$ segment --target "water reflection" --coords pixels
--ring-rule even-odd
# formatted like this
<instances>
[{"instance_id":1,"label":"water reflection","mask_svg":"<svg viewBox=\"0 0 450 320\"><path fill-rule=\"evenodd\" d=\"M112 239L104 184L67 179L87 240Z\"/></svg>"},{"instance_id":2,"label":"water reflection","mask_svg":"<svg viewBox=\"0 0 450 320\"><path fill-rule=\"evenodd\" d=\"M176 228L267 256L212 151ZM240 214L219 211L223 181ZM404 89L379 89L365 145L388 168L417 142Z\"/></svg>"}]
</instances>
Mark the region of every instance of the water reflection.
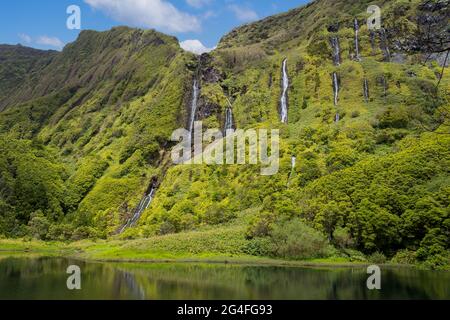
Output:
<instances>
[{"instance_id":1,"label":"water reflection","mask_svg":"<svg viewBox=\"0 0 450 320\"><path fill-rule=\"evenodd\" d=\"M347 268L337 269L251 266L194 264L142 264L92 263L54 258L10 258L0 259L0 299L178 299L314 299L450 299L450 273L444 272L423 271L406 268L382 268L382 291L369 291L366 287L367 275L364 268ZM67 274L64 272L71 263L80 266L82 273L82 291L69 291L66 287Z\"/></svg>"}]
</instances>

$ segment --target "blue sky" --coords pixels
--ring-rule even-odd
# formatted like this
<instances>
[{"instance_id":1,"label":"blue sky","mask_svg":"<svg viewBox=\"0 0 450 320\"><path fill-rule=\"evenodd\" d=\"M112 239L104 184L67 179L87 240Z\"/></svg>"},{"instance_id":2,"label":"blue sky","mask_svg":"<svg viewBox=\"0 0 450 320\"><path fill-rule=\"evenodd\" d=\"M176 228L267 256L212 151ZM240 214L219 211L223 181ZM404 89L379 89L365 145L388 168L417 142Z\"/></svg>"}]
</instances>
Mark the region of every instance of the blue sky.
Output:
<instances>
[{"instance_id":1,"label":"blue sky","mask_svg":"<svg viewBox=\"0 0 450 320\"><path fill-rule=\"evenodd\" d=\"M304 0L249 0L245 1L229 0L41 0L37 1L21 0L2 0L0 4L0 43L20 44L42 49L55 49L60 50L65 44L75 40L81 30L70 30L65 26L69 15L65 12L70 5L78 5L81 10L81 29L90 29L102 31L118 25L125 25L144 28L153 28L162 32L174 35L187 47L193 49L199 46L203 49L214 47L222 36L236 26L297 7L310 1ZM202 43L195 41L185 40L198 40Z\"/></svg>"}]
</instances>

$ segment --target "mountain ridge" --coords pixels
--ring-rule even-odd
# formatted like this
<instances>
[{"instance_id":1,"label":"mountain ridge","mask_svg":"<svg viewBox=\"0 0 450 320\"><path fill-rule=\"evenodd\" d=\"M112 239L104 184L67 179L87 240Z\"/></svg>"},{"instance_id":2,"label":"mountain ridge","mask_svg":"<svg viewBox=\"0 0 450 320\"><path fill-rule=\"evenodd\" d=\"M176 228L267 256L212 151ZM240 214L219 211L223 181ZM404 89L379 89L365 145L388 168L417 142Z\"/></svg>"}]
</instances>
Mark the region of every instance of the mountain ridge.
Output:
<instances>
[{"instance_id":1,"label":"mountain ridge","mask_svg":"<svg viewBox=\"0 0 450 320\"><path fill-rule=\"evenodd\" d=\"M365 23L369 1L358 2L320 0L292 11L239 27L222 38L217 50L198 57L181 49L176 38L151 31L119 27L106 32L84 31L36 75L32 75L6 100L0 100L7 108L0 113L0 151L5 155L0 162L0 233L13 237L30 236L48 240L75 240L87 238L141 238L239 223L249 254L291 258L335 254L351 257L356 249L368 255L380 252L389 257L413 258L436 266L448 264L449 226L448 118L450 76L435 60L426 57L428 53L414 46L425 38L413 32L422 11L419 1L383 1L382 6L386 23L384 31L371 32ZM170 163L171 135L175 129L188 126L192 119L202 121L205 130L230 126L240 129L257 128L279 129L281 135L280 172L272 177L262 177L255 166L175 166ZM281 123L280 100L283 92L287 92L288 124ZM292 223L309 238L297 241L295 230L285 227ZM312 253L303 243L316 244L321 248ZM432 30L440 36L440 17ZM288 76L289 89L283 87L283 76ZM282 245L287 239L294 241L291 247ZM118 235L124 225L131 226Z\"/></svg>"}]
</instances>

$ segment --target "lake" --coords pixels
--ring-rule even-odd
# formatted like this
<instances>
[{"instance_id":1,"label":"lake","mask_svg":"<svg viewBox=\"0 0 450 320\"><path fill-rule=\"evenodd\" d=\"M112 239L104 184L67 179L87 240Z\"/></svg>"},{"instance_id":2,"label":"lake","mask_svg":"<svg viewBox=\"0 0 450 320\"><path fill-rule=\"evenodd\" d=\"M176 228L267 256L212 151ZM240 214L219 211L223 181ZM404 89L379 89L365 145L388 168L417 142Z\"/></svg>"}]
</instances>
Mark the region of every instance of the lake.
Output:
<instances>
[{"instance_id":1,"label":"lake","mask_svg":"<svg viewBox=\"0 0 450 320\"><path fill-rule=\"evenodd\" d=\"M450 299L450 272L426 271L409 268L382 267L381 290L368 290L366 284L368 276L364 267L343 268L317 268L295 267L260 266L221 264L171 264L133 263L105 263L87 262L61 258L25 257L0 257L0 299L48 299L52 300L67 299L106 299L132 299L207 300L226 299L272 300L337 299ZM67 289L66 282L69 275L65 272L70 265L78 265L81 270L81 290L71 291Z\"/></svg>"}]
</instances>

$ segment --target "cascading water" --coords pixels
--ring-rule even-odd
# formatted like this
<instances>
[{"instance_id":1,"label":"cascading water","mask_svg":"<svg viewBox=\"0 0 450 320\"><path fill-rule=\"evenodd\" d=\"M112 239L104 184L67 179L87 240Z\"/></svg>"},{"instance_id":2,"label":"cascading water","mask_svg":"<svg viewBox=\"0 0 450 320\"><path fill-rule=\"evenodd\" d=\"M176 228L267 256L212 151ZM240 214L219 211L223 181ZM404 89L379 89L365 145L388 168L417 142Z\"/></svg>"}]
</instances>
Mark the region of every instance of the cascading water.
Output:
<instances>
[{"instance_id":1,"label":"cascading water","mask_svg":"<svg viewBox=\"0 0 450 320\"><path fill-rule=\"evenodd\" d=\"M334 105L337 106L338 104L339 85L339 83L338 76L336 72L334 72L332 77L333 81L334 102ZM336 113L335 118L335 123L337 123L340 121L340 117L339 113Z\"/></svg>"},{"instance_id":2,"label":"cascading water","mask_svg":"<svg viewBox=\"0 0 450 320\"><path fill-rule=\"evenodd\" d=\"M228 107L226 108L225 119L224 135L226 136L227 135L227 131L236 129L234 127L234 121L233 116L232 105L230 101L226 95L227 104L228 102Z\"/></svg>"},{"instance_id":3,"label":"cascading water","mask_svg":"<svg viewBox=\"0 0 450 320\"><path fill-rule=\"evenodd\" d=\"M133 216L129 219L127 221L120 231L120 233L123 233L126 229L135 225L136 223L141 217L145 210L149 208L156 192L157 187L155 182L153 182L149 192L145 194L143 198L140 202L138 206L135 210Z\"/></svg>"},{"instance_id":4,"label":"cascading water","mask_svg":"<svg viewBox=\"0 0 450 320\"><path fill-rule=\"evenodd\" d=\"M335 123L338 123L340 120L340 114L338 113L336 113L335 118Z\"/></svg>"},{"instance_id":5,"label":"cascading water","mask_svg":"<svg viewBox=\"0 0 450 320\"><path fill-rule=\"evenodd\" d=\"M289 78L287 72L287 60L286 58L283 62L282 71L282 90L283 88L281 99L281 122L283 123L287 123L288 121L288 98L287 93L289 86Z\"/></svg>"},{"instance_id":6,"label":"cascading water","mask_svg":"<svg viewBox=\"0 0 450 320\"><path fill-rule=\"evenodd\" d=\"M225 128L225 133L229 130L233 130L233 115L231 107L228 107L226 110Z\"/></svg>"},{"instance_id":7,"label":"cascading water","mask_svg":"<svg viewBox=\"0 0 450 320\"><path fill-rule=\"evenodd\" d=\"M287 187L289 188L293 175L294 177L295 171L297 158L295 156L291 156L291 170L289 174L288 179Z\"/></svg>"},{"instance_id":8,"label":"cascading water","mask_svg":"<svg viewBox=\"0 0 450 320\"><path fill-rule=\"evenodd\" d=\"M330 40L331 46L333 50L333 61L334 65L339 66L341 61L340 58L340 45L338 36L334 36L330 38Z\"/></svg>"},{"instance_id":9,"label":"cascading water","mask_svg":"<svg viewBox=\"0 0 450 320\"><path fill-rule=\"evenodd\" d=\"M369 101L369 86L367 78L364 78L363 87L363 89L364 99L367 104Z\"/></svg>"},{"instance_id":10,"label":"cascading water","mask_svg":"<svg viewBox=\"0 0 450 320\"><path fill-rule=\"evenodd\" d=\"M358 60L360 60L359 43L359 24L357 19L355 18L354 22L355 38L355 47L356 57L354 57Z\"/></svg>"},{"instance_id":11,"label":"cascading water","mask_svg":"<svg viewBox=\"0 0 450 320\"><path fill-rule=\"evenodd\" d=\"M194 79L193 84L192 92L191 111L189 127L189 131L192 138L194 128L194 124L196 116L199 93L199 90L200 92L199 85L197 79Z\"/></svg>"},{"instance_id":12,"label":"cascading water","mask_svg":"<svg viewBox=\"0 0 450 320\"><path fill-rule=\"evenodd\" d=\"M334 105L337 106L338 104L339 85L339 83L338 76L336 72L334 72L333 75L333 82L334 100Z\"/></svg>"}]
</instances>

